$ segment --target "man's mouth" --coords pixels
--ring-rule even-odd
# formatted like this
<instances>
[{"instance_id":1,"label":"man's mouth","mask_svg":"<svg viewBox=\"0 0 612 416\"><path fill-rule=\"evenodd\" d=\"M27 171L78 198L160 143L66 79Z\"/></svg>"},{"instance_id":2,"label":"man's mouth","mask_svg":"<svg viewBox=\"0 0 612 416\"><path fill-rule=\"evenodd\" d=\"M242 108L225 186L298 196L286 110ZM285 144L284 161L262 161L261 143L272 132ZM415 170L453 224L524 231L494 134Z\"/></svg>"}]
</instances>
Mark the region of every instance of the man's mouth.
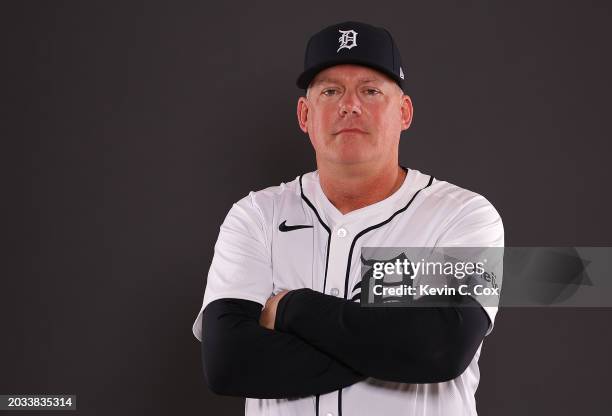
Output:
<instances>
[{"instance_id":1,"label":"man's mouth","mask_svg":"<svg viewBox=\"0 0 612 416\"><path fill-rule=\"evenodd\" d=\"M335 135L337 135L341 133L356 133L365 134L366 132L362 130L355 128L345 128L347 129L342 129L336 132Z\"/></svg>"}]
</instances>

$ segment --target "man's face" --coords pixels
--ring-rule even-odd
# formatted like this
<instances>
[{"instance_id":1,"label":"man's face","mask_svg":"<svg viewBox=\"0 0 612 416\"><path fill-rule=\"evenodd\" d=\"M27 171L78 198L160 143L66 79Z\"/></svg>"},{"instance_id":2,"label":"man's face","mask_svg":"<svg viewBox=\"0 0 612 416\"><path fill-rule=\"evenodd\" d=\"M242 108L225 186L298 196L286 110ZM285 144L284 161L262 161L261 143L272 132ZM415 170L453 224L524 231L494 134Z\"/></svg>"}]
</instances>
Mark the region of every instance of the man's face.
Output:
<instances>
[{"instance_id":1,"label":"man's face","mask_svg":"<svg viewBox=\"0 0 612 416\"><path fill-rule=\"evenodd\" d=\"M300 97L298 104L298 119L301 129L308 134L315 150L318 164L323 163L341 165L397 163L398 148L401 131L409 127L412 117L412 105L409 97L405 95L394 81L377 71L364 66L352 65L338 65L324 70L317 74L310 86L306 97Z\"/></svg>"}]
</instances>

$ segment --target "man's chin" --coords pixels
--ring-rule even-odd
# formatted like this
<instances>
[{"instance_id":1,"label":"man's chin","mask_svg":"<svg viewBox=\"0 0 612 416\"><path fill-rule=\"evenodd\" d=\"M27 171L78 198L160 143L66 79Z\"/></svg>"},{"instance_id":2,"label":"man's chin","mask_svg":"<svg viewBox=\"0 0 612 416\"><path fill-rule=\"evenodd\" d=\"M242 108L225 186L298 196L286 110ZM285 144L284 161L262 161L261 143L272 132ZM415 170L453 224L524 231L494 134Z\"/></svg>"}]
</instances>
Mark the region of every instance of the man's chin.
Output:
<instances>
[{"instance_id":1,"label":"man's chin","mask_svg":"<svg viewBox=\"0 0 612 416\"><path fill-rule=\"evenodd\" d=\"M333 159L333 164L349 167L356 167L366 165L373 160L372 156L367 154L345 154L337 156Z\"/></svg>"}]
</instances>

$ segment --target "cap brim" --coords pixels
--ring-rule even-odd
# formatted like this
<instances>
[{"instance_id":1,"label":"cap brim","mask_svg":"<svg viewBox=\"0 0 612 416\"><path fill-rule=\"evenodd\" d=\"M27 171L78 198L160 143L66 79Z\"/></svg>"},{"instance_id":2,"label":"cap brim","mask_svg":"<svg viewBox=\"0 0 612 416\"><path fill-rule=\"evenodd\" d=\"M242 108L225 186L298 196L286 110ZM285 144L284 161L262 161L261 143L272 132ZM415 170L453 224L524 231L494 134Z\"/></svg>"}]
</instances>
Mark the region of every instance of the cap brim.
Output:
<instances>
[{"instance_id":1,"label":"cap brim","mask_svg":"<svg viewBox=\"0 0 612 416\"><path fill-rule=\"evenodd\" d=\"M376 65L366 61L357 59L342 59L340 60L337 59L321 63L302 72L296 81L296 85L300 88L306 90L317 74L323 70L337 65L348 64L352 64L364 66L377 70L390 78L398 84L402 90L404 89L403 80L398 76L384 67Z\"/></svg>"}]
</instances>

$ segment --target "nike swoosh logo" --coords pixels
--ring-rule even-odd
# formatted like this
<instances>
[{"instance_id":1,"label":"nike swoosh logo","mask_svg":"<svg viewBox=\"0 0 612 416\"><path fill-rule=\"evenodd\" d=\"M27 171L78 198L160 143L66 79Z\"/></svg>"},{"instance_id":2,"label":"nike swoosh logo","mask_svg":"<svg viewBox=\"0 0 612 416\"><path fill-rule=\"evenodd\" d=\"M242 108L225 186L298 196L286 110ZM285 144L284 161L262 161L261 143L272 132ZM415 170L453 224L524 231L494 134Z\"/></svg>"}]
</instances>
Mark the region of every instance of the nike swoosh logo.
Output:
<instances>
[{"instance_id":1,"label":"nike swoosh logo","mask_svg":"<svg viewBox=\"0 0 612 416\"><path fill-rule=\"evenodd\" d=\"M304 228L313 228L313 226L311 225L289 225L291 226L286 225L286 220L279 225L278 229L282 232L286 232Z\"/></svg>"}]
</instances>

